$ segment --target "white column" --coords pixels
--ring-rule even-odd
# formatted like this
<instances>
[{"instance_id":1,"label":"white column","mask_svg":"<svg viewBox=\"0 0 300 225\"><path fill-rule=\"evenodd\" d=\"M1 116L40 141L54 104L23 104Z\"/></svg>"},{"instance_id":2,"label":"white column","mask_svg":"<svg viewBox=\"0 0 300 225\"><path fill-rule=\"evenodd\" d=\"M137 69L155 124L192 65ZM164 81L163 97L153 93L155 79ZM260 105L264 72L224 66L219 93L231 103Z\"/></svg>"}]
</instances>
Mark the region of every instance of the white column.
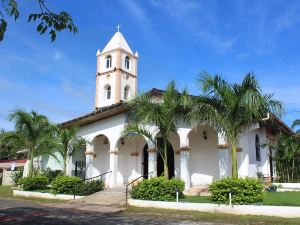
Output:
<instances>
[{"instance_id":1,"label":"white column","mask_svg":"<svg viewBox=\"0 0 300 225\"><path fill-rule=\"evenodd\" d=\"M154 173L150 174L149 178L158 176L157 175L157 149L155 143L154 143L148 139L147 141L148 147L148 173L152 172Z\"/></svg>"},{"instance_id":2,"label":"white column","mask_svg":"<svg viewBox=\"0 0 300 225\"><path fill-rule=\"evenodd\" d=\"M93 164L94 150L94 144L87 143L86 148L86 153L85 151L86 159L86 178L90 178L94 176L94 170L93 172L94 168Z\"/></svg>"},{"instance_id":3,"label":"white column","mask_svg":"<svg viewBox=\"0 0 300 225\"><path fill-rule=\"evenodd\" d=\"M237 151L238 170L238 177L244 178L242 177L248 177L249 175L249 156L246 150L241 148L238 148Z\"/></svg>"},{"instance_id":4,"label":"white column","mask_svg":"<svg viewBox=\"0 0 300 225\"><path fill-rule=\"evenodd\" d=\"M190 128L179 128L177 131L178 134L180 139L180 177L185 183L185 190L189 190L191 186L190 168L190 164L189 160L190 156L189 137L188 136L191 130Z\"/></svg>"},{"instance_id":5,"label":"white column","mask_svg":"<svg viewBox=\"0 0 300 225\"><path fill-rule=\"evenodd\" d=\"M190 189L191 185L190 177L189 164L189 157L190 151L189 153L190 148L188 147L181 147L180 150L180 168L181 172L180 175L181 179L185 182L185 190L186 190Z\"/></svg>"},{"instance_id":6,"label":"white column","mask_svg":"<svg viewBox=\"0 0 300 225\"><path fill-rule=\"evenodd\" d=\"M110 178L109 185L110 188L118 186L117 185L117 181L118 165L118 153L119 153L118 149L114 149L116 150L112 150L108 153L110 153L110 171L112 171L111 174Z\"/></svg>"},{"instance_id":7,"label":"white column","mask_svg":"<svg viewBox=\"0 0 300 225\"><path fill-rule=\"evenodd\" d=\"M227 177L230 173L229 172L230 168L229 163L229 149L226 136L225 135L223 132L219 132L218 135L218 140L219 158L219 175L220 179Z\"/></svg>"}]
</instances>

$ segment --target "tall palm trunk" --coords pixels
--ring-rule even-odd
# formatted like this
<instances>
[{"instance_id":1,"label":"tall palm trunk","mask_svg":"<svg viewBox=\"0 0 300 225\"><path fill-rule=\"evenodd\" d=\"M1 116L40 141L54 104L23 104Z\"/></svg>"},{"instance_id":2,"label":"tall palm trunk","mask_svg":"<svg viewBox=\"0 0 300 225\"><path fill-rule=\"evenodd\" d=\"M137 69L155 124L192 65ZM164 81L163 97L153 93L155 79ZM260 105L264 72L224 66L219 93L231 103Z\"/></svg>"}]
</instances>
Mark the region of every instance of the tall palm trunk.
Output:
<instances>
[{"instance_id":1,"label":"tall palm trunk","mask_svg":"<svg viewBox=\"0 0 300 225\"><path fill-rule=\"evenodd\" d=\"M32 177L33 173L33 162L34 156L33 149L29 149L29 155L31 155L27 158L30 158L28 170L30 170L28 172L28 176L31 177Z\"/></svg>"},{"instance_id":2,"label":"tall palm trunk","mask_svg":"<svg viewBox=\"0 0 300 225\"><path fill-rule=\"evenodd\" d=\"M168 163L168 145L167 141L163 140L164 144L163 142L164 147L163 145L164 149L164 174L165 178L169 179L167 178L169 178Z\"/></svg>"},{"instance_id":3,"label":"tall palm trunk","mask_svg":"<svg viewBox=\"0 0 300 225\"><path fill-rule=\"evenodd\" d=\"M237 165L236 150L237 150L236 143L234 140L232 142L231 140L232 150L232 177L234 178L238 178Z\"/></svg>"},{"instance_id":4,"label":"tall palm trunk","mask_svg":"<svg viewBox=\"0 0 300 225\"><path fill-rule=\"evenodd\" d=\"M64 159L64 163L63 167L64 165L63 171L64 175L67 175L67 167L68 159L66 156Z\"/></svg>"}]
</instances>

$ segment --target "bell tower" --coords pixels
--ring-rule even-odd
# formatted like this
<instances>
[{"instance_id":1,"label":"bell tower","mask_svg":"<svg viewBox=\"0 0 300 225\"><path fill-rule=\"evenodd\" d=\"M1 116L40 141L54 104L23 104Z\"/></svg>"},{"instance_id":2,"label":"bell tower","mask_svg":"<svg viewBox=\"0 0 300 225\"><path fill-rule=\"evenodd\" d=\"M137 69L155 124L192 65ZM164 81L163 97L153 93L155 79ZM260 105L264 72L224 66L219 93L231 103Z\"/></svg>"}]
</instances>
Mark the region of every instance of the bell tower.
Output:
<instances>
[{"instance_id":1,"label":"bell tower","mask_svg":"<svg viewBox=\"0 0 300 225\"><path fill-rule=\"evenodd\" d=\"M133 54L133 53L125 39L119 30L120 26L117 26L118 31L116 32L102 51L98 50L96 54L97 61L96 74L96 86L95 105L95 109L119 103L121 101L125 101L130 99L137 94L137 75L138 53Z\"/></svg>"}]
</instances>

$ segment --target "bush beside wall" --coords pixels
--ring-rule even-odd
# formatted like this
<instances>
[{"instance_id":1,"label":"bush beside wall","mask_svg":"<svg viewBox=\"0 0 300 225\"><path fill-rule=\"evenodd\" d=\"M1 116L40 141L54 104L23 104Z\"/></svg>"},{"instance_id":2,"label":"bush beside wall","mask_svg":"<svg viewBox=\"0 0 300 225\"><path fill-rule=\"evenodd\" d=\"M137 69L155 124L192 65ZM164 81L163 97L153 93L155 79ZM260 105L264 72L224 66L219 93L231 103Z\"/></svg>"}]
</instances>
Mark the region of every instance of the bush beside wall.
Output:
<instances>
[{"instance_id":1,"label":"bush beside wall","mask_svg":"<svg viewBox=\"0 0 300 225\"><path fill-rule=\"evenodd\" d=\"M87 182L82 184L81 189L79 194L82 195L89 195L103 190L104 188L104 183L101 181L98 180L94 181L89 181Z\"/></svg>"},{"instance_id":2,"label":"bush beside wall","mask_svg":"<svg viewBox=\"0 0 300 225\"><path fill-rule=\"evenodd\" d=\"M184 189L184 182L178 179L171 179L169 180L163 177L155 177L150 179L146 179L142 181L136 186L133 187L131 191L131 196L133 199L152 200L158 200L165 201L172 200L176 198L176 194L175 187L176 189L177 187L181 194Z\"/></svg>"},{"instance_id":3,"label":"bush beside wall","mask_svg":"<svg viewBox=\"0 0 300 225\"><path fill-rule=\"evenodd\" d=\"M98 192L104 189L104 184L103 182L98 180L86 182L86 184L80 177L68 176L58 176L53 180L52 185L52 192L56 194L64 194L89 195Z\"/></svg>"},{"instance_id":4,"label":"bush beside wall","mask_svg":"<svg viewBox=\"0 0 300 225\"><path fill-rule=\"evenodd\" d=\"M229 193L232 192L232 204L240 205L241 204L248 204L255 203L259 202L263 200L265 194L263 185L258 179L250 178L227 178L212 182L210 186L210 191L212 195L212 200L219 204L229 204Z\"/></svg>"},{"instance_id":5,"label":"bush beside wall","mask_svg":"<svg viewBox=\"0 0 300 225\"><path fill-rule=\"evenodd\" d=\"M19 181L22 186L22 188L24 191L31 190L46 189L47 187L48 181L47 177L39 175L38 176L22 178L23 179L19 179Z\"/></svg>"},{"instance_id":6,"label":"bush beside wall","mask_svg":"<svg viewBox=\"0 0 300 225\"><path fill-rule=\"evenodd\" d=\"M53 193L58 194L58 193L65 194L78 194L78 191L79 193L83 182L81 178L77 177L65 176L57 176L52 182L52 189Z\"/></svg>"}]
</instances>

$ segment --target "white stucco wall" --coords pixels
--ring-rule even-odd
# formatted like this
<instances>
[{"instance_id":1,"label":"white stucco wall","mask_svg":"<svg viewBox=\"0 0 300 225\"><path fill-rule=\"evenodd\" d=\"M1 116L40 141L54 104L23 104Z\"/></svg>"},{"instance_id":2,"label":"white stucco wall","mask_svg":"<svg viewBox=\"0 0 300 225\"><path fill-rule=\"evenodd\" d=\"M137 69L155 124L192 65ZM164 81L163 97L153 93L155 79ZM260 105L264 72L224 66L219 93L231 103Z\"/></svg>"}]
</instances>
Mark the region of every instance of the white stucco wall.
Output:
<instances>
[{"instance_id":1,"label":"white stucco wall","mask_svg":"<svg viewBox=\"0 0 300 225\"><path fill-rule=\"evenodd\" d=\"M126 184L143 174L142 160L143 156L143 149L146 143L145 139L141 137L137 137L139 138L131 139L124 139L124 145L121 144L121 141L119 141L118 146L119 146L118 151L119 149L118 160L118 184ZM131 153L136 153L139 155L135 156L131 155Z\"/></svg>"},{"instance_id":2,"label":"white stucco wall","mask_svg":"<svg viewBox=\"0 0 300 225\"><path fill-rule=\"evenodd\" d=\"M210 184L213 179L219 179L219 166L218 161L219 159L217 143L217 137L216 133L213 129L206 127L198 127L197 130L193 130L189 135L189 139L191 149L190 152L190 165L191 185L193 186ZM204 128L207 134L207 140L203 139L203 134Z\"/></svg>"},{"instance_id":3,"label":"white stucco wall","mask_svg":"<svg viewBox=\"0 0 300 225\"><path fill-rule=\"evenodd\" d=\"M265 127L254 127L254 129L250 129L244 132L240 139L240 146L243 150L240 154L241 156L238 165L239 171L239 175L242 176L257 177L257 172L262 172L266 176L270 176L269 150L268 142L267 138L266 129ZM255 138L257 134L260 141L260 148L261 160L259 161L256 160L256 155ZM247 156L249 162L245 164L245 158L247 162ZM244 160L242 163L241 160Z\"/></svg>"}]
</instances>

